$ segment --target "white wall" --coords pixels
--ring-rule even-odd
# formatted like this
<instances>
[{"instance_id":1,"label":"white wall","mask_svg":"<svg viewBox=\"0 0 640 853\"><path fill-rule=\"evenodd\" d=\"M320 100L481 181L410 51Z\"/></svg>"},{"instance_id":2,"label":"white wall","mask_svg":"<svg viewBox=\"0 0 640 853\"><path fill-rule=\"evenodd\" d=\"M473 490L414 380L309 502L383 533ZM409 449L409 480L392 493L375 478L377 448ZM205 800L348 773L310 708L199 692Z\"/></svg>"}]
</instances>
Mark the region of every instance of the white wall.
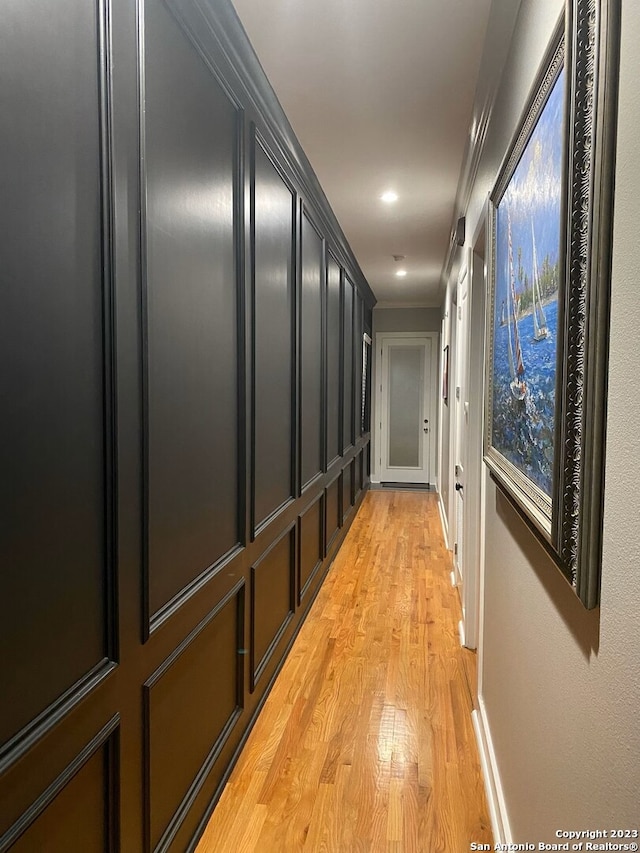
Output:
<instances>
[{"instance_id":1,"label":"white wall","mask_svg":"<svg viewBox=\"0 0 640 853\"><path fill-rule=\"evenodd\" d=\"M601 608L586 612L549 558L485 473L486 496L483 646L480 657L481 696L493 745L512 841L524 842L554 841L557 829L640 828L640 488L637 481L640 452L640 262L637 231L640 220L640 3L623 0L623 15L614 242L606 479ZM522 0L518 21L467 215L467 234L476 234L486 201L562 6L557 0Z\"/></svg>"},{"instance_id":2,"label":"white wall","mask_svg":"<svg viewBox=\"0 0 640 853\"><path fill-rule=\"evenodd\" d=\"M440 332L441 312L440 308L407 308L397 307L393 308L373 307L373 332L422 332L431 331Z\"/></svg>"}]
</instances>

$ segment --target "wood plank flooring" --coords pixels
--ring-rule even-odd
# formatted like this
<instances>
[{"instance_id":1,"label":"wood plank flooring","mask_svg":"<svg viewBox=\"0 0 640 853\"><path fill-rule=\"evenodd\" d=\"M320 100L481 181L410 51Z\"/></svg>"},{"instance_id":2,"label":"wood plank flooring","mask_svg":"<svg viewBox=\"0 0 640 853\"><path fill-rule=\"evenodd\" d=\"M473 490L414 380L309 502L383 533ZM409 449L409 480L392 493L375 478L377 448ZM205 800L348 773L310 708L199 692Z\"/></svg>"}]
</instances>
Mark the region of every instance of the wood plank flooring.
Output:
<instances>
[{"instance_id":1,"label":"wood plank flooring","mask_svg":"<svg viewBox=\"0 0 640 853\"><path fill-rule=\"evenodd\" d=\"M449 581L450 559L443 543L436 498L433 493L369 491L250 736L195 853L289 853L307 851L382 853L467 853L471 842L493 843L470 713L472 699L466 667L473 667L473 652L466 662L458 640L459 600Z\"/></svg>"}]
</instances>

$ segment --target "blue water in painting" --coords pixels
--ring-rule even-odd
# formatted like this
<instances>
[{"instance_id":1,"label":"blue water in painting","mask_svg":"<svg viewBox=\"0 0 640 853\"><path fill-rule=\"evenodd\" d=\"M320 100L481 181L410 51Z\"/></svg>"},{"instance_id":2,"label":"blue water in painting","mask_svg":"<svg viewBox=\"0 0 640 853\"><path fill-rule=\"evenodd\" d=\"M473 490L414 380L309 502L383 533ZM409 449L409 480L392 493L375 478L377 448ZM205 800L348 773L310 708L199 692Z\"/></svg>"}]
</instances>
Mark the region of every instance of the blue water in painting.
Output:
<instances>
[{"instance_id":1,"label":"blue water in painting","mask_svg":"<svg viewBox=\"0 0 640 853\"><path fill-rule=\"evenodd\" d=\"M563 129L565 74L563 70L555 82L517 165L497 206L494 309L493 398L492 445L546 494L551 496L553 476L558 293L561 287L560 265ZM501 325L502 314L516 313L527 389L524 400L518 401L511 393L508 344L509 324ZM550 336L538 342L534 341L533 318L531 307L535 279L538 283Z\"/></svg>"},{"instance_id":2,"label":"blue water in painting","mask_svg":"<svg viewBox=\"0 0 640 853\"><path fill-rule=\"evenodd\" d=\"M518 318L518 326L528 394L523 401L516 400L511 393L508 347L508 325L501 326L496 324L494 343L493 446L543 490L547 495L551 494L553 460L556 362L557 298L545 305L545 311L550 337L538 342L533 341L533 315Z\"/></svg>"}]
</instances>

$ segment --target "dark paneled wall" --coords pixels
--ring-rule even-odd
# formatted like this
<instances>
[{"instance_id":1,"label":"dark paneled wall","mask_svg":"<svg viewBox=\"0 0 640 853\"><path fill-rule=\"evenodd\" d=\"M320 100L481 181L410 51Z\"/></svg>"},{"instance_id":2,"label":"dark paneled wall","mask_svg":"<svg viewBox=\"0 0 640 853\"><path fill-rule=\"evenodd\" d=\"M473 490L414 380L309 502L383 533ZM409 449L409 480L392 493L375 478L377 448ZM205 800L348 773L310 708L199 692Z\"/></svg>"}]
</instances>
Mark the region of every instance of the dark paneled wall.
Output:
<instances>
[{"instance_id":1,"label":"dark paneled wall","mask_svg":"<svg viewBox=\"0 0 640 853\"><path fill-rule=\"evenodd\" d=\"M253 431L253 486L252 490L253 534L294 496L294 442L295 408L294 385L295 354L294 277L296 200L293 187L259 138L253 132L251 140L251 263L252 273Z\"/></svg>"},{"instance_id":2,"label":"dark paneled wall","mask_svg":"<svg viewBox=\"0 0 640 853\"><path fill-rule=\"evenodd\" d=\"M150 618L239 542L238 472L240 425L238 408L240 372L238 354L238 195L241 190L237 170L240 125L238 108L187 39L175 37L176 23L163 3L147 2L144 8L144 134L143 141L145 192L143 286L146 399L147 413L145 426L149 604Z\"/></svg>"},{"instance_id":3,"label":"dark paneled wall","mask_svg":"<svg viewBox=\"0 0 640 853\"><path fill-rule=\"evenodd\" d=\"M325 454L323 444L324 429L323 418L323 307L325 296L324 263L324 242L321 234L315 227L304 209L301 217L300 282L300 416L301 486L303 490L323 471Z\"/></svg>"},{"instance_id":4,"label":"dark paneled wall","mask_svg":"<svg viewBox=\"0 0 640 853\"><path fill-rule=\"evenodd\" d=\"M342 298L340 265L331 254L327 256L327 378L326 420L327 428L327 460L331 464L339 457L341 450L342 418L341 408L342 388L341 356L342 348L341 320L342 316L341 306Z\"/></svg>"},{"instance_id":5,"label":"dark paneled wall","mask_svg":"<svg viewBox=\"0 0 640 853\"><path fill-rule=\"evenodd\" d=\"M2 555L0 641L4 656L0 682L0 851L186 851L192 847L351 521L368 481L369 433L362 430L362 336L370 327L374 298L228 4L178 0L60 1L53 20L32 0L8 0L3 6L0 159L0 383L4 416L0 422Z\"/></svg>"}]
</instances>

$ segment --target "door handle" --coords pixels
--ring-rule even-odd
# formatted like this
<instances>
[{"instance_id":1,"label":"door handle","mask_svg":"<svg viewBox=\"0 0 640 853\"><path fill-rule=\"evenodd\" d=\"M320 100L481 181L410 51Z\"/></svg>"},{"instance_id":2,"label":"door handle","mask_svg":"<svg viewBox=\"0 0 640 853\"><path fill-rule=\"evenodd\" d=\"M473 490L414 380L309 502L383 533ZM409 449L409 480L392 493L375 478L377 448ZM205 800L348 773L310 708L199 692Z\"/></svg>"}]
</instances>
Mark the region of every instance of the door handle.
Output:
<instances>
[{"instance_id":1,"label":"door handle","mask_svg":"<svg viewBox=\"0 0 640 853\"><path fill-rule=\"evenodd\" d=\"M461 492L462 492L464 488L462 483L456 482L455 486L455 490Z\"/></svg>"}]
</instances>

